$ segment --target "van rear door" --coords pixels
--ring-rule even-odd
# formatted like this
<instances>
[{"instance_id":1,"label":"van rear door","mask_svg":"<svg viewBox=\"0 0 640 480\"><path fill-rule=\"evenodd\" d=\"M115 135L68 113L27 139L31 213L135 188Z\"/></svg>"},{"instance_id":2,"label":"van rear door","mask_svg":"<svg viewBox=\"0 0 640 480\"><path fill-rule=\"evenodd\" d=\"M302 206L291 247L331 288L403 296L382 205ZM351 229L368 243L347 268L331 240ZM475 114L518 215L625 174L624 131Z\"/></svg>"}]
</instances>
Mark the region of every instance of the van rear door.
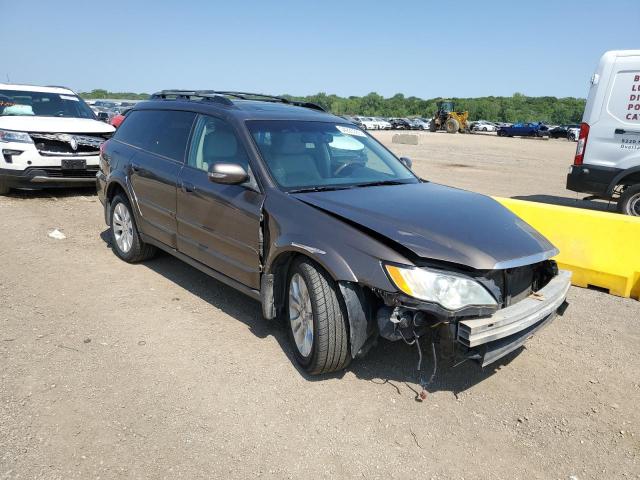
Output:
<instances>
[{"instance_id":1,"label":"van rear door","mask_svg":"<svg viewBox=\"0 0 640 480\"><path fill-rule=\"evenodd\" d=\"M640 51L618 51L605 54L593 81L597 84L597 95L595 91L596 85L593 85L585 115L584 121L590 125L583 164L598 165L623 170L640 165Z\"/></svg>"}]
</instances>

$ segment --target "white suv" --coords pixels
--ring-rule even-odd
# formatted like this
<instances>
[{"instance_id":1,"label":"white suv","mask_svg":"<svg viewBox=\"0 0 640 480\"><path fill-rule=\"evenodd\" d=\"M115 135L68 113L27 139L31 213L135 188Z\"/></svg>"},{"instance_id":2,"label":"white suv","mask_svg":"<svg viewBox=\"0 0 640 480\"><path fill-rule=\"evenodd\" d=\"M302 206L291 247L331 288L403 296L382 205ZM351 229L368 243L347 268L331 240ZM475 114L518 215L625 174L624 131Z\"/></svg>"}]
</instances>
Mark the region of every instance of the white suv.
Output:
<instances>
[{"instance_id":1,"label":"white suv","mask_svg":"<svg viewBox=\"0 0 640 480\"><path fill-rule=\"evenodd\" d=\"M98 169L99 151L101 144L112 135L115 128L97 120L89 106L71 90L59 87L43 87L0 83L0 194L7 194L10 188L23 188L30 189L95 184Z\"/></svg>"}]
</instances>

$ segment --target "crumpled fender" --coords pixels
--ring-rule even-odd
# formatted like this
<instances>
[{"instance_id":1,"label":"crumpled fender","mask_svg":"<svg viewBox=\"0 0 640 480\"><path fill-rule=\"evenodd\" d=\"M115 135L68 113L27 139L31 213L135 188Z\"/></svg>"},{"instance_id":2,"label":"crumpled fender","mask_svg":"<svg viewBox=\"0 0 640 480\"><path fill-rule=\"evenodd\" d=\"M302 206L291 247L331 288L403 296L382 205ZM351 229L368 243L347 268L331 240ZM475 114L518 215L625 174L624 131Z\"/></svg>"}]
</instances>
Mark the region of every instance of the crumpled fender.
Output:
<instances>
[{"instance_id":1,"label":"crumpled fender","mask_svg":"<svg viewBox=\"0 0 640 480\"><path fill-rule=\"evenodd\" d=\"M266 199L264 206L264 234L265 254L261 293L264 318L275 318L279 309L283 308L286 285L286 279L282 273L286 271L285 267L292 254L302 254L316 262L337 282L345 305L349 326L351 354L354 358L367 350L366 342L375 329L374 320L363 286L386 291L395 291L382 266L383 261L411 264L410 260L366 233L321 210L282 192L272 192Z\"/></svg>"},{"instance_id":2,"label":"crumpled fender","mask_svg":"<svg viewBox=\"0 0 640 480\"><path fill-rule=\"evenodd\" d=\"M312 259L322 266L336 282L343 281L358 283L362 285L388 291L396 291L384 271L381 262L386 261L403 264L413 263L396 251L358 229L321 210L282 192L276 192L267 196L264 206L265 224L265 247L264 272L270 273L274 264L283 253L300 253Z\"/></svg>"}]
</instances>

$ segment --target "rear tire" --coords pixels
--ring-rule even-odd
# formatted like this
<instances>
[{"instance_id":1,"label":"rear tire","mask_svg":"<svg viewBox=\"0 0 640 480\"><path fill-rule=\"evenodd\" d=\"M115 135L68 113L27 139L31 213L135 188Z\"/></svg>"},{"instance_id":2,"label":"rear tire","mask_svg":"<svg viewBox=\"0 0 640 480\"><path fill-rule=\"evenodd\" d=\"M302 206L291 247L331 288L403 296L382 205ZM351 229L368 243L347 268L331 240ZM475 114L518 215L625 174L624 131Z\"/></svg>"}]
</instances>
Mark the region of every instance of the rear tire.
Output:
<instances>
[{"instance_id":1,"label":"rear tire","mask_svg":"<svg viewBox=\"0 0 640 480\"><path fill-rule=\"evenodd\" d=\"M447 133L453 134L458 132L459 130L459 123L456 119L452 118L449 118L446 122L446 129Z\"/></svg>"},{"instance_id":2,"label":"rear tire","mask_svg":"<svg viewBox=\"0 0 640 480\"><path fill-rule=\"evenodd\" d=\"M437 128L437 126L434 120L432 120L429 126L430 133L431 132L436 132Z\"/></svg>"},{"instance_id":3,"label":"rear tire","mask_svg":"<svg viewBox=\"0 0 640 480\"><path fill-rule=\"evenodd\" d=\"M0 180L0 195L7 195L10 191L10 187L2 180Z\"/></svg>"},{"instance_id":4,"label":"rear tire","mask_svg":"<svg viewBox=\"0 0 640 480\"><path fill-rule=\"evenodd\" d=\"M347 367L351 359L349 348L349 337L346 323L347 317L337 285L329 275L317 264L306 258L300 258L291 265L287 285L287 305L285 317L296 360L300 366L313 375L337 371Z\"/></svg>"},{"instance_id":5,"label":"rear tire","mask_svg":"<svg viewBox=\"0 0 640 480\"><path fill-rule=\"evenodd\" d=\"M617 205L618 212L628 215L635 216L640 216L640 184L636 184L628 187L624 190L619 199Z\"/></svg>"},{"instance_id":6,"label":"rear tire","mask_svg":"<svg viewBox=\"0 0 640 480\"><path fill-rule=\"evenodd\" d=\"M114 252L118 257L127 262L134 263L146 260L152 258L157 252L156 247L144 243L140 238L139 234L131 206L128 200L125 196L118 194L113 199L111 203L110 216L111 245Z\"/></svg>"}]
</instances>

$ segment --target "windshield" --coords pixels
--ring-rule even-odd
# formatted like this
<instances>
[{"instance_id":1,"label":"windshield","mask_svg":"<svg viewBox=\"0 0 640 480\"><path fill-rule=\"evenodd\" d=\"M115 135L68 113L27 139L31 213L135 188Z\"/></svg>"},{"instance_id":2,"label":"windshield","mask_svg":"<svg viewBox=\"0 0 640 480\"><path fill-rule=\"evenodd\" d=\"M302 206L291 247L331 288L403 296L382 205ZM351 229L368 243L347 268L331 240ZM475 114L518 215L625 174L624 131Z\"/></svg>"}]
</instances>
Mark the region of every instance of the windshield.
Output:
<instances>
[{"instance_id":1,"label":"windshield","mask_svg":"<svg viewBox=\"0 0 640 480\"><path fill-rule=\"evenodd\" d=\"M419 179L394 156L371 137L352 125L323 122L293 121L248 121L247 125L260 152L275 181L287 191L295 190L345 188L375 184L418 183Z\"/></svg>"},{"instance_id":2,"label":"windshield","mask_svg":"<svg viewBox=\"0 0 640 480\"><path fill-rule=\"evenodd\" d=\"M0 89L0 116L38 116L83 118L94 119L95 117L89 106L81 99L75 95L44 92L38 92Z\"/></svg>"}]
</instances>

